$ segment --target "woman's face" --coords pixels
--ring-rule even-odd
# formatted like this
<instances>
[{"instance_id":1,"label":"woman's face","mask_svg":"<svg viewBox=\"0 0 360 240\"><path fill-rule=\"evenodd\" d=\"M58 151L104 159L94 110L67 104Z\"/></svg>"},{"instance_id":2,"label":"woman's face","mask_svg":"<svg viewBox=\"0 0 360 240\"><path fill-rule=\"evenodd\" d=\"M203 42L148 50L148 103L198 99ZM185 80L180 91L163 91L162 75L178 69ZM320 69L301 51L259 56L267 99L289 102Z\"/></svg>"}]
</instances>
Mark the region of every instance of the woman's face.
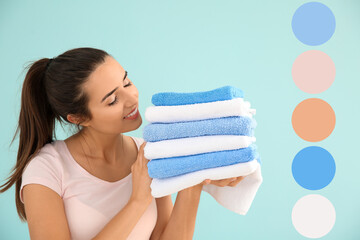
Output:
<instances>
[{"instance_id":1,"label":"woman's face","mask_svg":"<svg viewBox=\"0 0 360 240\"><path fill-rule=\"evenodd\" d=\"M137 129L142 123L142 119L139 113L134 115L138 115L136 119L130 119L124 118L136 108L138 109L138 91L134 84L130 80L128 76L125 77L126 72L120 64L112 57L108 56L103 64L102 64L90 75L89 79L85 85L85 90L89 97L89 108L92 114L93 118L84 125L92 128L102 133L114 134L128 132Z\"/></svg>"}]
</instances>

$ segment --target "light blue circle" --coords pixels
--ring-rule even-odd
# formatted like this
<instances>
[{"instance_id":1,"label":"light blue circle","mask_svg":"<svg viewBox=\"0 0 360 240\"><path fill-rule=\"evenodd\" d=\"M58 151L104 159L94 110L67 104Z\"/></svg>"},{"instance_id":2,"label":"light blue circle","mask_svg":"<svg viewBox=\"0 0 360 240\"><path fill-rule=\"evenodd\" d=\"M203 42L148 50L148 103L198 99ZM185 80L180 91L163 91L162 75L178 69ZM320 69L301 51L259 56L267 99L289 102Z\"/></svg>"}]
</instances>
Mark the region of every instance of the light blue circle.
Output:
<instances>
[{"instance_id":1,"label":"light blue circle","mask_svg":"<svg viewBox=\"0 0 360 240\"><path fill-rule=\"evenodd\" d=\"M336 24L334 15L330 9L325 5L321 3L317 2L310 2L302 5L296 10L293 16L292 21L292 29L294 33L298 40L305 44L313 46L319 45L324 43L330 39L334 33Z\"/></svg>"},{"instance_id":2,"label":"light blue circle","mask_svg":"<svg viewBox=\"0 0 360 240\"><path fill-rule=\"evenodd\" d=\"M332 180L335 174L336 168L334 159L328 151L323 148L315 146L312 146L305 148L298 152L293 160L292 165L292 173L295 180L299 185L306 189L313 190L318 190L323 188L329 184Z\"/></svg>"}]
</instances>

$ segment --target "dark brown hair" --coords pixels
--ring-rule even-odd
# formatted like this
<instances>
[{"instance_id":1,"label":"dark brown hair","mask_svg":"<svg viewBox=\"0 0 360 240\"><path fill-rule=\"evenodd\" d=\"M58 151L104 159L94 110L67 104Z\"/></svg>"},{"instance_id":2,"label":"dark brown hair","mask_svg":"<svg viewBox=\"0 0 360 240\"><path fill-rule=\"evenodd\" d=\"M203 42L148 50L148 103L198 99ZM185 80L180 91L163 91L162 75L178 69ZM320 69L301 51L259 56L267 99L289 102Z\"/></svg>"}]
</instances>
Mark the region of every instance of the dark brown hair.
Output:
<instances>
[{"instance_id":1,"label":"dark brown hair","mask_svg":"<svg viewBox=\"0 0 360 240\"><path fill-rule=\"evenodd\" d=\"M50 143L56 140L55 131L56 118L62 125L62 120L68 123L70 123L67 119L67 114L73 114L80 117L84 120L93 118L88 108L88 97L84 90L83 86L92 72L102 63L105 62L105 57L112 56L103 50L92 48L75 48L67 51L53 59L45 58L31 62L25 69L29 68L23 83L21 95L21 106L18 123L11 145L20 130L18 153L17 151L17 161L11 172L10 176L6 178L7 182L0 186L0 193L6 192L15 182L16 189L15 195L17 211L21 221L26 221L26 217L24 205L21 201L19 193L22 181L22 173L27 164L38 152L45 144ZM76 127L80 130L79 122Z\"/></svg>"}]
</instances>

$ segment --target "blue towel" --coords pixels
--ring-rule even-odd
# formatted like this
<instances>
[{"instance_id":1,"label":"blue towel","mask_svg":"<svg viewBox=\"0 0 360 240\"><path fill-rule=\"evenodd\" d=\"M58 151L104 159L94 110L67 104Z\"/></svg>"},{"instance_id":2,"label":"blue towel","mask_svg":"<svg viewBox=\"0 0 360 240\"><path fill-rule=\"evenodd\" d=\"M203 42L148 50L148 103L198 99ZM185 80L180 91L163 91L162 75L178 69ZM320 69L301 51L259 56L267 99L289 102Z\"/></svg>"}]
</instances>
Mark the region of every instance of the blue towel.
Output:
<instances>
[{"instance_id":1,"label":"blue towel","mask_svg":"<svg viewBox=\"0 0 360 240\"><path fill-rule=\"evenodd\" d=\"M170 123L151 123L145 126L143 130L143 137L146 142L154 142L164 140L181 138L202 136L209 135L237 135L254 136L254 130L257 124L256 119L245 116L233 116L231 117L226 117L194 121L190 121Z\"/></svg>"},{"instance_id":2,"label":"blue towel","mask_svg":"<svg viewBox=\"0 0 360 240\"><path fill-rule=\"evenodd\" d=\"M156 159L149 161L147 165L148 167L149 176L152 178L166 178L180 175L201 170L205 169L218 167L236 164L236 163L247 162L258 158L257 146L254 143L249 146L250 147L233 150L219 151L213 152L194 155L176 157Z\"/></svg>"},{"instance_id":3,"label":"blue towel","mask_svg":"<svg viewBox=\"0 0 360 240\"><path fill-rule=\"evenodd\" d=\"M183 93L171 92L165 92L157 93L152 96L152 103L156 106L163 106L182 105L200 103L214 102L217 101L230 100L236 98L243 98L244 95L242 90L232 86L225 86L213 90L200 92Z\"/></svg>"}]
</instances>

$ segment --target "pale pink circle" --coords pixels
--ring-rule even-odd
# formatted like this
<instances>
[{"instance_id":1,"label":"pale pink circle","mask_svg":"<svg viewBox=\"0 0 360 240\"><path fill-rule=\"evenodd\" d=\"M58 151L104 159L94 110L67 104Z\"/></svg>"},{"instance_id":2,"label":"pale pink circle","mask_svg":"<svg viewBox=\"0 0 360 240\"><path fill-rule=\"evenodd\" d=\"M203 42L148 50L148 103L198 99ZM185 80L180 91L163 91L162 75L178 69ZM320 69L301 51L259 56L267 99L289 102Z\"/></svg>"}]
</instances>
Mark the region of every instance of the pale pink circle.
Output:
<instances>
[{"instance_id":1,"label":"pale pink circle","mask_svg":"<svg viewBox=\"0 0 360 240\"><path fill-rule=\"evenodd\" d=\"M325 53L321 51L317 50L311 50L304 52L297 57L293 64L292 70L292 74L293 80L299 89L303 91L308 93L315 94L320 93L328 89L332 84L335 78L336 71L335 69L335 65L330 57Z\"/></svg>"}]
</instances>

